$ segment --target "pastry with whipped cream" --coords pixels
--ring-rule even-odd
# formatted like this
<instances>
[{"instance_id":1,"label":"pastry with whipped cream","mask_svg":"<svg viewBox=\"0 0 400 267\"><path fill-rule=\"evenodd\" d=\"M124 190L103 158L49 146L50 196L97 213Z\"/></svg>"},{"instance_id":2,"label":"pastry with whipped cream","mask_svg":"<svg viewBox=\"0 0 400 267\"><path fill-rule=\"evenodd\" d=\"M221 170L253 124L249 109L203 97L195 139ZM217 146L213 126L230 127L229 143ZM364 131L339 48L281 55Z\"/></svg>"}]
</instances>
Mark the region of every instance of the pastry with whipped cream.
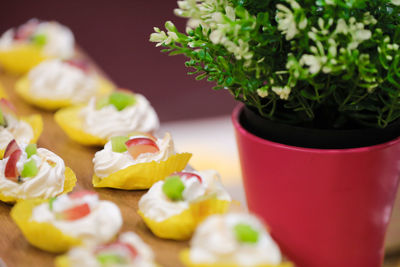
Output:
<instances>
[{"instance_id":1,"label":"pastry with whipped cream","mask_svg":"<svg viewBox=\"0 0 400 267\"><path fill-rule=\"evenodd\" d=\"M28 242L41 249L52 252L63 252L74 246L81 245L91 245L108 242L113 239L118 232L122 225L122 217L118 206L112 202L103 200L99 200L97 193L89 191L78 191L68 195L66 194L47 200L40 200L36 199L21 201L14 206L11 212L11 216L23 233Z\"/></svg>"},{"instance_id":2,"label":"pastry with whipped cream","mask_svg":"<svg viewBox=\"0 0 400 267\"><path fill-rule=\"evenodd\" d=\"M96 153L93 159L94 167L94 175L92 180L94 187L109 187L123 189L149 189L154 183L163 179L172 173L183 170L186 166L191 156L191 153L176 153L171 135L167 132L163 138L157 138L150 134L138 132L130 136L119 136L111 137L111 140L107 142L103 149Z\"/></svg>"},{"instance_id":3,"label":"pastry with whipped cream","mask_svg":"<svg viewBox=\"0 0 400 267\"><path fill-rule=\"evenodd\" d=\"M41 133L43 128L43 124L42 117L37 114L28 116L20 117L17 116L15 107L9 101L4 98L0 98L0 146L1 156L4 152L4 150L11 140L15 139L19 143L36 143Z\"/></svg>"},{"instance_id":4,"label":"pastry with whipped cream","mask_svg":"<svg viewBox=\"0 0 400 267\"><path fill-rule=\"evenodd\" d=\"M55 265L57 267L83 267L81 266L90 267L128 267L132 266L139 267L156 267L154 254L152 250L148 245L144 243L138 235L132 232L127 232L120 234L118 240L105 244L92 247L75 247L69 250L67 254L56 258Z\"/></svg>"},{"instance_id":5,"label":"pastry with whipped cream","mask_svg":"<svg viewBox=\"0 0 400 267\"><path fill-rule=\"evenodd\" d=\"M27 102L38 107L49 110L53 110L68 106L83 104L87 103L92 96L103 96L109 94L113 89L113 85L109 82L97 75L88 62L82 59L70 59L68 60L54 59L44 61L32 69L28 74L17 81L16 86L16 92Z\"/></svg>"},{"instance_id":6,"label":"pastry with whipped cream","mask_svg":"<svg viewBox=\"0 0 400 267\"><path fill-rule=\"evenodd\" d=\"M271 237L264 226L258 218L250 214L242 213L232 213L223 215L213 215L209 217L202 223L197 228L190 243L191 248L183 251L181 254L181 258L186 267L285 267L293 267L292 263L283 261L279 247Z\"/></svg>"},{"instance_id":7,"label":"pastry with whipped cream","mask_svg":"<svg viewBox=\"0 0 400 267\"><path fill-rule=\"evenodd\" d=\"M229 207L231 200L230 196L221 184L219 174L213 170L207 170L205 171L185 171L176 173L163 180L154 184L147 193L143 195L139 202L139 214L144 220L146 224L155 235L162 238L178 240L186 240L190 238L197 225L209 215L225 213Z\"/></svg>"},{"instance_id":8,"label":"pastry with whipped cream","mask_svg":"<svg viewBox=\"0 0 400 267\"><path fill-rule=\"evenodd\" d=\"M151 133L157 130L159 126L159 120L155 111L148 101L143 95L134 93L124 90L118 90L103 98L92 98L87 105L65 108L58 111L55 115L55 120L63 129L70 138L79 143L85 145L93 145L102 146L106 144L111 137L118 136L127 136L137 131Z\"/></svg>"},{"instance_id":9,"label":"pastry with whipped cream","mask_svg":"<svg viewBox=\"0 0 400 267\"><path fill-rule=\"evenodd\" d=\"M74 56L75 52L75 43L73 34L70 29L54 21L40 21L36 19L31 19L26 23L18 27L7 30L0 38L0 64L8 71L16 73L24 73L28 71L33 67L46 59L55 58L68 59Z\"/></svg>"},{"instance_id":10,"label":"pastry with whipped cream","mask_svg":"<svg viewBox=\"0 0 400 267\"><path fill-rule=\"evenodd\" d=\"M31 199L35 198L46 199L53 197L72 190L76 182L76 178L74 173L70 168L66 167L62 159L54 153L44 148L37 148L35 144L17 143L14 138L6 147L3 158L0 162L0 200L6 202L13 202L25 199Z\"/></svg>"}]
</instances>

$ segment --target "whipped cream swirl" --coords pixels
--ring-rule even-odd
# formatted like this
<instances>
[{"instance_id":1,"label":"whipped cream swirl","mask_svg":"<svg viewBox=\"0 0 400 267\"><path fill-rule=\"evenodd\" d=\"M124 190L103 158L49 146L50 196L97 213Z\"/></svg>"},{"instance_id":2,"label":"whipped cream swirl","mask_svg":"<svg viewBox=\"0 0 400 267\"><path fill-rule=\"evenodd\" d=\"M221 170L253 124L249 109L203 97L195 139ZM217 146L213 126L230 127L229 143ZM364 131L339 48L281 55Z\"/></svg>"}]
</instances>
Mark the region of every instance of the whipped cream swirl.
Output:
<instances>
[{"instance_id":1,"label":"whipped cream swirl","mask_svg":"<svg viewBox=\"0 0 400 267\"><path fill-rule=\"evenodd\" d=\"M15 139L19 143L29 143L33 139L34 135L32 127L26 122L17 118L18 117L4 113L3 114L7 123L6 127L0 125L0 149L3 150L5 149L11 140Z\"/></svg>"},{"instance_id":2,"label":"whipped cream swirl","mask_svg":"<svg viewBox=\"0 0 400 267\"><path fill-rule=\"evenodd\" d=\"M75 43L73 34L69 28L58 23L53 21L49 22L40 22L39 24L36 19L31 20L27 23L38 23L35 29L31 36L33 36L38 34L46 36L46 42L43 47L43 52L49 57L61 58L65 59L70 58L74 55L75 47ZM14 38L16 29L8 29L0 38L0 50L7 50L11 49L15 46L26 42L28 40L15 40Z\"/></svg>"},{"instance_id":3,"label":"whipped cream swirl","mask_svg":"<svg viewBox=\"0 0 400 267\"><path fill-rule=\"evenodd\" d=\"M261 222L253 215L242 213L233 213L224 215L213 215L209 217L197 228L191 241L190 258L193 263L200 264L235 264L239 266L248 266L275 265L280 264L282 260L281 253L277 245L267 232ZM234 227L238 224L245 224L250 226L260 234L257 243L241 243L235 238Z\"/></svg>"},{"instance_id":4,"label":"whipped cream swirl","mask_svg":"<svg viewBox=\"0 0 400 267\"><path fill-rule=\"evenodd\" d=\"M101 138L108 139L113 136L126 136L135 131L144 132L152 132L159 128L159 122L157 114L149 102L143 95L135 94L136 101L134 105L127 107L120 111L119 111L112 105L108 105L100 109L96 109L96 101L93 97L89 102L88 105L81 110L81 117L83 120L83 124L85 131Z\"/></svg>"},{"instance_id":5,"label":"whipped cream swirl","mask_svg":"<svg viewBox=\"0 0 400 267\"><path fill-rule=\"evenodd\" d=\"M5 177L5 167L9 158L8 157L0 161L0 193L6 196L16 197L20 199L37 198L49 198L59 194L64 190L65 172L65 168L64 161L58 156L49 150L42 148L37 148L37 154L32 156L29 160L34 159L38 167L38 172L35 177L22 178L22 183L17 183L10 180ZM17 167L20 173L22 170L24 165L28 160L25 150L26 145L20 144L19 146L22 151L21 156L17 163Z\"/></svg>"},{"instance_id":6,"label":"whipped cream swirl","mask_svg":"<svg viewBox=\"0 0 400 267\"><path fill-rule=\"evenodd\" d=\"M75 200L71 200L68 195L60 195L53 203L53 211L50 210L50 206L48 202L46 202L34 208L32 215L31 220L38 222L43 222L51 224L60 230L66 235L81 239L87 244L91 245L99 243L104 243L110 241L116 234L122 225L122 217L119 208L113 203L109 201L99 201L97 194L96 194L86 196L81 199ZM56 218L56 213L72 207L77 204L77 201L81 204L86 203L90 206L90 213L87 215L79 219L70 221L66 220L60 220Z\"/></svg>"},{"instance_id":7,"label":"whipped cream swirl","mask_svg":"<svg viewBox=\"0 0 400 267\"><path fill-rule=\"evenodd\" d=\"M201 177L201 183L195 176L188 179L185 178L181 179L185 186L183 193L183 200L177 201L170 200L164 193L162 189L164 181L160 181L154 184L147 193L143 195L139 202L139 210L147 217L158 222L165 220L172 216L177 215L188 209L191 203L210 197L214 197L220 200L230 201L231 199L229 195L222 185L219 174L214 170L199 171L201 172L193 171L191 172Z\"/></svg>"},{"instance_id":8,"label":"whipped cream swirl","mask_svg":"<svg viewBox=\"0 0 400 267\"><path fill-rule=\"evenodd\" d=\"M94 75L87 74L82 70L58 59L51 60L48 60L43 62L31 70L28 75L28 78L30 82L30 93L36 97L34 98L42 98L56 100L70 100L73 104L86 103L96 92L96 80Z\"/></svg>"},{"instance_id":9,"label":"whipped cream swirl","mask_svg":"<svg viewBox=\"0 0 400 267\"><path fill-rule=\"evenodd\" d=\"M170 156L175 154L174 145L171 135L168 133L166 133L163 139L157 139L156 143L160 151L156 153L146 153L140 154L135 160L128 151L121 153L112 151L112 146L111 141L107 142L103 150L96 152L93 159L94 167L94 171L97 176L101 178L107 177L111 174L135 164L150 162L154 161L158 162L167 160ZM139 136L135 136L130 138L136 138Z\"/></svg>"},{"instance_id":10,"label":"whipped cream swirl","mask_svg":"<svg viewBox=\"0 0 400 267\"><path fill-rule=\"evenodd\" d=\"M155 267L154 260L154 255L150 247L141 240L139 236L132 232L126 232L121 234L118 241L128 244L134 248L137 252L136 256L132 262L122 262L112 266L119 267L126 267L130 266L141 267ZM99 263L94 254L95 249L82 247L77 247L70 250L67 255L69 264L70 267L79 267L83 266L88 267L102 267L101 263Z\"/></svg>"}]
</instances>

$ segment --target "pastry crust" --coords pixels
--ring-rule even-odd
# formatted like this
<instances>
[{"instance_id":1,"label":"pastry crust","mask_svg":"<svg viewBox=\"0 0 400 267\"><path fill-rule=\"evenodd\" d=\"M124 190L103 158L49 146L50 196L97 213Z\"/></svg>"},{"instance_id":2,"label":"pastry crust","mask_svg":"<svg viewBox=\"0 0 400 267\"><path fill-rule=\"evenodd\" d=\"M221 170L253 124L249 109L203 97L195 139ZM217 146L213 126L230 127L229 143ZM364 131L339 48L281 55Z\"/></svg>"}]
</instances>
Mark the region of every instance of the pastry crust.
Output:
<instances>
[{"instance_id":1,"label":"pastry crust","mask_svg":"<svg viewBox=\"0 0 400 267\"><path fill-rule=\"evenodd\" d=\"M145 216L143 212L139 210L138 214L142 217L146 224L155 235L161 238L177 240L188 240L192 235L197 225L203 221L207 217L213 214L221 214L226 213L230 205L230 201L213 198L191 203L189 208L177 215L172 216L165 220L158 222Z\"/></svg>"},{"instance_id":2,"label":"pastry crust","mask_svg":"<svg viewBox=\"0 0 400 267\"><path fill-rule=\"evenodd\" d=\"M190 259L190 249L186 249L180 252L180 258L183 263L186 267L241 267L241 266L237 264L223 263L212 263L214 264L206 263L193 263ZM263 264L259 264L251 267L294 267L294 265L290 262L283 262L283 263L277 265Z\"/></svg>"},{"instance_id":3,"label":"pastry crust","mask_svg":"<svg viewBox=\"0 0 400 267\"><path fill-rule=\"evenodd\" d=\"M59 110L55 113L54 118L58 125L62 128L69 138L83 145L92 146L104 146L108 140L103 138L98 137L84 131L83 128L83 122L79 115L80 111L84 107L81 105L77 106L73 106L65 108Z\"/></svg>"},{"instance_id":4,"label":"pastry crust","mask_svg":"<svg viewBox=\"0 0 400 267\"><path fill-rule=\"evenodd\" d=\"M49 223L36 222L31 220L33 209L37 206L47 201L48 200L35 199L18 202L12 209L11 214L12 218L21 230L23 234L30 244L43 250L56 253L67 251L70 248L81 244L81 240L64 234L58 229L56 227Z\"/></svg>"},{"instance_id":5,"label":"pastry crust","mask_svg":"<svg viewBox=\"0 0 400 267\"><path fill-rule=\"evenodd\" d=\"M192 155L191 153L181 153L170 156L167 160L159 162L154 161L146 163L139 163L118 171L104 178L93 175L92 183L94 187L106 187L130 190L135 189L148 189L155 183L163 179L172 173L181 171L185 168Z\"/></svg>"},{"instance_id":6,"label":"pastry crust","mask_svg":"<svg viewBox=\"0 0 400 267\"><path fill-rule=\"evenodd\" d=\"M9 49L0 51L0 63L3 68L7 71L11 73L18 74L22 74L27 72L35 66L41 62L45 60L51 58L44 54L42 48L36 45L32 44L18 44Z\"/></svg>"},{"instance_id":7,"label":"pastry crust","mask_svg":"<svg viewBox=\"0 0 400 267\"><path fill-rule=\"evenodd\" d=\"M59 195L62 194L67 193L72 191L76 184L77 180L75 173L68 167L66 167L65 170L64 189ZM0 192L0 201L11 203L13 203L24 199L13 196L5 195Z\"/></svg>"},{"instance_id":8,"label":"pastry crust","mask_svg":"<svg viewBox=\"0 0 400 267\"><path fill-rule=\"evenodd\" d=\"M75 104L68 99L55 100L50 98L39 98L34 95L30 93L30 82L27 76L25 76L18 80L15 86L17 92L20 97L30 104L38 107L43 109L52 111L57 109L74 105ZM101 97L110 93L114 89L114 85L110 82L104 78L98 77L97 80L97 90L95 96Z\"/></svg>"}]
</instances>

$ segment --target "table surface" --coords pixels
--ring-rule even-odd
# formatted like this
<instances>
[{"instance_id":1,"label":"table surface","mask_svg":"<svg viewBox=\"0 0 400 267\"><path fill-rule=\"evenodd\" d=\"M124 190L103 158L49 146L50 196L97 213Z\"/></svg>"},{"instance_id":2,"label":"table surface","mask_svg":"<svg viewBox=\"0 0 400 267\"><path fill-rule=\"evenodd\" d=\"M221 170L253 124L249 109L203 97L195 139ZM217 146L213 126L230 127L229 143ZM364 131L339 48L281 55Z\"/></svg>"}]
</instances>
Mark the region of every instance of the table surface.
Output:
<instances>
[{"instance_id":1,"label":"table surface","mask_svg":"<svg viewBox=\"0 0 400 267\"><path fill-rule=\"evenodd\" d=\"M38 146L49 149L63 158L66 165L72 168L76 174L78 181L74 190L85 189L93 189L91 181L93 170L92 158L94 154L100 148L85 147L78 144L69 139L54 121L52 112L45 112L24 103L13 91L14 84L18 77L5 74L0 71L0 82L5 88L9 98L17 108L19 115L27 115L36 113L42 115L44 122L44 130L38 142ZM134 231L148 244L152 247L156 256L156 260L161 266L168 267L179 267L183 266L179 260L178 255L180 251L188 246L188 242L180 242L160 239L156 237L151 233L137 214L138 206L138 201L145 191L127 191L111 189L95 189L99 194L101 199L112 201L118 205L121 211L124 221L121 232L128 231ZM0 203L0 258L10 267L31 266L53 266L54 259L56 255L35 248L27 242L9 215L12 206L4 203ZM398 256L392 245L391 256L385 262L385 267L391 267L398 266L400 257L396 257ZM395 244L397 233L400 233L400 223L392 223L392 229L390 237ZM395 219L400 222L400 217Z\"/></svg>"}]
</instances>

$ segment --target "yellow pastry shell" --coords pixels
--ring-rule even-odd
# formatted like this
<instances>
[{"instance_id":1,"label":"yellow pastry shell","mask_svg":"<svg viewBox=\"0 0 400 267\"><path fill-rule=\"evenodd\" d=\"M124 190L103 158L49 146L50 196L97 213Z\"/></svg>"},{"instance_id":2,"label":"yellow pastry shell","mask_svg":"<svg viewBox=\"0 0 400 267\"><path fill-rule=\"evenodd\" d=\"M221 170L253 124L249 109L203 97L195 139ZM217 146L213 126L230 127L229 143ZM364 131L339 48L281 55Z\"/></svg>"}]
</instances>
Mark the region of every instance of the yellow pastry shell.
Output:
<instances>
[{"instance_id":1,"label":"yellow pastry shell","mask_svg":"<svg viewBox=\"0 0 400 267\"><path fill-rule=\"evenodd\" d=\"M161 238L177 240L188 240L192 235L197 225L203 221L207 217L213 214L221 214L226 213L230 205L230 201L211 198L190 204L189 208L181 213L170 217L167 219L159 222L145 216L143 212L139 209L138 213L143 219L146 224L155 235Z\"/></svg>"},{"instance_id":2,"label":"yellow pastry shell","mask_svg":"<svg viewBox=\"0 0 400 267\"><path fill-rule=\"evenodd\" d=\"M77 180L74 172L68 167L66 167L65 171L64 188L63 192L62 192L58 195L70 192L74 187L76 183ZM0 192L0 201L11 203L24 200L23 198L19 198L15 196L4 195L4 194Z\"/></svg>"},{"instance_id":3,"label":"yellow pastry shell","mask_svg":"<svg viewBox=\"0 0 400 267\"><path fill-rule=\"evenodd\" d=\"M74 105L75 104L68 99L55 100L50 98L40 98L36 96L30 92L30 81L26 75L18 80L15 86L16 91L18 95L30 104L46 110L53 110ZM100 97L108 94L114 89L114 85L110 82L104 78L98 77L97 80L97 91L94 96Z\"/></svg>"},{"instance_id":4,"label":"yellow pastry shell","mask_svg":"<svg viewBox=\"0 0 400 267\"><path fill-rule=\"evenodd\" d=\"M240 265L231 263L195 263L190 260L190 249L184 249L180 254L180 258L186 267L241 267ZM261 264L253 266L251 267L294 267L293 263L289 262L284 262L282 263L277 265L267 264Z\"/></svg>"},{"instance_id":5,"label":"yellow pastry shell","mask_svg":"<svg viewBox=\"0 0 400 267\"><path fill-rule=\"evenodd\" d=\"M20 74L28 72L32 68L41 62L50 58L44 54L42 48L39 46L31 44L18 44L9 49L5 50L6 49L0 50L0 65L7 71L14 74Z\"/></svg>"},{"instance_id":6,"label":"yellow pastry shell","mask_svg":"<svg viewBox=\"0 0 400 267\"><path fill-rule=\"evenodd\" d=\"M0 99L3 98L8 99L8 96L4 87L0 82Z\"/></svg>"},{"instance_id":7,"label":"yellow pastry shell","mask_svg":"<svg viewBox=\"0 0 400 267\"><path fill-rule=\"evenodd\" d=\"M137 189L148 189L155 183L163 179L172 173L181 171L185 168L192 155L189 153L180 153L170 156L167 160L159 162L154 161L146 163L139 163L118 171L102 179L95 175L93 175L92 183L94 187L106 187L130 190Z\"/></svg>"},{"instance_id":8,"label":"yellow pastry shell","mask_svg":"<svg viewBox=\"0 0 400 267\"><path fill-rule=\"evenodd\" d=\"M69 260L67 255L63 255L56 257L56 258L54 263L55 267L70 267L70 265Z\"/></svg>"},{"instance_id":9,"label":"yellow pastry shell","mask_svg":"<svg viewBox=\"0 0 400 267\"><path fill-rule=\"evenodd\" d=\"M71 266L67 255L62 255L57 257L56 256L55 263L55 267L69 267ZM161 267L158 264L154 263L153 263L152 267Z\"/></svg>"},{"instance_id":10,"label":"yellow pastry shell","mask_svg":"<svg viewBox=\"0 0 400 267\"><path fill-rule=\"evenodd\" d=\"M79 115L80 112L83 106L81 105L79 106L73 106L61 109L56 112L54 116L55 120L58 124L71 139L83 145L92 146L104 146L108 140L103 138L98 137L84 131L83 122Z\"/></svg>"},{"instance_id":11,"label":"yellow pastry shell","mask_svg":"<svg viewBox=\"0 0 400 267\"><path fill-rule=\"evenodd\" d=\"M33 209L37 206L47 201L48 200L35 199L19 201L11 210L11 216L20 229L27 240L30 244L45 251L57 253L66 251L73 246L80 245L82 240L63 234L58 228L49 223L37 222L31 220Z\"/></svg>"}]
</instances>

